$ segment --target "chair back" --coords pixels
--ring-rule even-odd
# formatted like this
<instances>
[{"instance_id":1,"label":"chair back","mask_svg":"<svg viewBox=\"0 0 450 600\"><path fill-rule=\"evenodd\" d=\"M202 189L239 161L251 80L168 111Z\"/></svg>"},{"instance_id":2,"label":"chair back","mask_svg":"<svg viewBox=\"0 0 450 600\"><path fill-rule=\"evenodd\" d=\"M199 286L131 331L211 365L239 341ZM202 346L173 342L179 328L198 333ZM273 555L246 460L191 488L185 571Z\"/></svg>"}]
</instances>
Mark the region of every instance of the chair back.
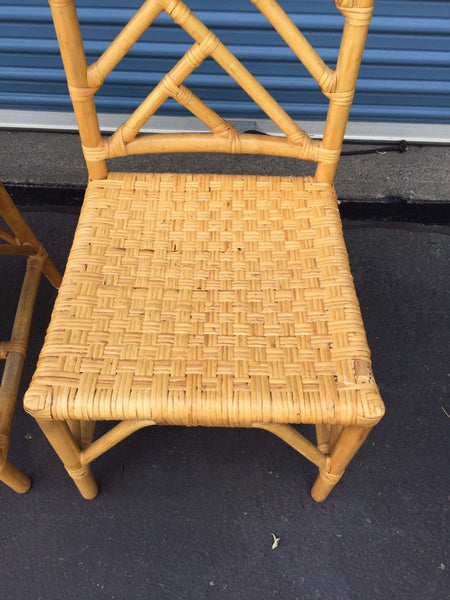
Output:
<instances>
[{"instance_id":1,"label":"chair back","mask_svg":"<svg viewBox=\"0 0 450 600\"><path fill-rule=\"evenodd\" d=\"M97 60L91 64L87 64L74 0L49 0L72 101L79 128L83 150L89 173L90 179L102 179L107 175L106 159L136 154L178 152L210 152L277 155L317 162L315 178L318 183L332 184L339 158L368 28L375 0L335 0L336 7L343 15L343 30L336 67L332 69L321 58L276 0L250 0L268 20L312 76L329 102L323 140L313 140L302 130L273 97L219 39L189 8L182 0L146 0L141 7ZM126 120L111 136L101 136L94 100L94 96L111 72L134 44L162 12L166 13L193 38L193 44ZM203 102L184 82L206 59L214 59L260 107L282 132L282 136L241 133ZM211 131L206 133L167 133L139 134L140 130L168 98L173 98L204 123Z\"/></svg>"}]
</instances>

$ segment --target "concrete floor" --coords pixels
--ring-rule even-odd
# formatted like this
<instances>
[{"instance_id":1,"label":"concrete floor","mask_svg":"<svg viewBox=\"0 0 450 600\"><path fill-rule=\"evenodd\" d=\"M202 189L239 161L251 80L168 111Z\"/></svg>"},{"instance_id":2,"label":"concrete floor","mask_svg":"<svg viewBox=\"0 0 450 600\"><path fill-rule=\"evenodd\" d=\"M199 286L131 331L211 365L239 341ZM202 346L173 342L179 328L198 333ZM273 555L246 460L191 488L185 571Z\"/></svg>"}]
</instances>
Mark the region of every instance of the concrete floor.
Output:
<instances>
[{"instance_id":1,"label":"concrete floor","mask_svg":"<svg viewBox=\"0 0 450 600\"><path fill-rule=\"evenodd\" d=\"M336 178L336 189L341 200L374 201L394 201L399 199L410 202L447 202L450 198L450 146L426 146L410 145L405 152L388 152L354 155L345 154L341 157ZM74 186L86 185L87 175L78 135L74 133L19 131L0 131L0 179L5 183L20 183ZM167 171L198 172L264 173L278 175L313 174L313 164L279 157L182 154L172 155L167 154L129 157L110 161L111 169L162 172ZM343 153L361 150L373 150L381 145L367 145L344 144Z\"/></svg>"},{"instance_id":2,"label":"concrete floor","mask_svg":"<svg viewBox=\"0 0 450 600\"><path fill-rule=\"evenodd\" d=\"M113 599L192 600L207 598L305 600L445 600L450 589L448 432L450 407L448 392L448 298L449 228L347 221L344 226L352 267L373 356L375 374L388 410L348 469L344 477L325 504L315 504L309 495L316 469L277 438L261 431L166 428L152 428L138 432L95 462L92 468L101 488L97 498L89 502L81 498L33 420L23 412L19 399L9 458L34 479L29 493L19 496L0 484L0 597L5 600ZM76 213L48 211L24 214L62 269L76 222ZM27 388L48 321L54 292L44 280L40 290L21 393ZM17 259L2 260L2 279L12 285L0 287L2 317L0 337L8 333L7 312L21 283ZM279 547L272 551L272 533L280 538Z\"/></svg>"}]
</instances>

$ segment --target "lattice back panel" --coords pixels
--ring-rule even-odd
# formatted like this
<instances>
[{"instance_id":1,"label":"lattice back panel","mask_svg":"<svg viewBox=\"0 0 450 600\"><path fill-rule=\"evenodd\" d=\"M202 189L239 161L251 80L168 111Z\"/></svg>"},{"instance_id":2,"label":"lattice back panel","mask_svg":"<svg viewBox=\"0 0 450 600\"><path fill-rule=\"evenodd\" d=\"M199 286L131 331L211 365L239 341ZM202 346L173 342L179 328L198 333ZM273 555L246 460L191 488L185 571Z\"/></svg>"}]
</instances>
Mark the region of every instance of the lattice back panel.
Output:
<instances>
[{"instance_id":1,"label":"lattice back panel","mask_svg":"<svg viewBox=\"0 0 450 600\"><path fill-rule=\"evenodd\" d=\"M107 172L105 159L134 154L165 152L216 152L279 155L317 162L316 180L326 183L332 182L340 152L373 5L373 0L334 0L345 20L338 60L335 71L326 64L285 12L275 0L250 0L268 20L307 69L329 101L329 106L323 141L312 140L295 122L269 93L220 40L189 8L182 0L147 0L99 58L91 65L87 65L75 7L73 0L49 0L68 82L69 90L79 127L85 157L91 179L105 178ZM164 10L193 40L192 45L121 126L109 137L101 137L93 96L103 84L106 78L134 44ZM185 79L207 59L214 59L260 107L282 132L283 136L269 136L241 133L208 106L185 85ZM140 130L168 98L173 98L210 128L210 133L139 135Z\"/></svg>"}]
</instances>

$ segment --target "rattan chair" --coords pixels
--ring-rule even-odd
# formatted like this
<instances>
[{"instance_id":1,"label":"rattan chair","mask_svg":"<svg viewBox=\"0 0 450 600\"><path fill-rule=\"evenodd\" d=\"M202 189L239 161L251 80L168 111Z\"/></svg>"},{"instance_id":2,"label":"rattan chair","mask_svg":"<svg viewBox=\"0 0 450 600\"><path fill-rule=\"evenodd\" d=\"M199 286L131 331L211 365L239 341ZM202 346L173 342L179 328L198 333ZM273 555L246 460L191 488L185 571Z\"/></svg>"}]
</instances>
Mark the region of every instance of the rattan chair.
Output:
<instances>
[{"instance_id":1,"label":"rattan chair","mask_svg":"<svg viewBox=\"0 0 450 600\"><path fill-rule=\"evenodd\" d=\"M42 246L0 181L0 217L4 224L0 226L0 256L24 256L27 260L25 274L17 306L10 340L0 342L0 359L5 361L0 385L0 480L16 491L22 493L27 491L31 484L30 479L9 462L8 455L11 427L25 358L35 302L42 271L55 287L59 287L61 276ZM2 319L7 313L6 307L2 307Z\"/></svg>"},{"instance_id":2,"label":"rattan chair","mask_svg":"<svg viewBox=\"0 0 450 600\"><path fill-rule=\"evenodd\" d=\"M220 41L181 0L147 0L98 60L87 67L74 3L69 0L50 0L51 7L90 179L68 263L39 362L25 402L85 498L95 497L98 488L88 466L94 459L139 428L155 425L261 428L276 434L320 468L311 496L319 502L325 499L385 409L372 375L369 350L348 261L333 182L372 10L373 0L335 0L345 22L336 70L328 67L275 0L252 0L311 73L330 103L323 141L313 141ZM119 61L163 10L194 39L193 45L113 135L101 137L93 96ZM279 155L318 162L315 177L296 177L134 173L108 172L106 158L157 152L211 152ZM214 59L249 95L284 133L280 136L239 133L182 83L208 57ZM177 100L210 128L210 133L138 134L143 125L169 97ZM318 444L312 443L294 428L294 424L315 424ZM120 421L106 433L92 442L96 420Z\"/></svg>"}]
</instances>

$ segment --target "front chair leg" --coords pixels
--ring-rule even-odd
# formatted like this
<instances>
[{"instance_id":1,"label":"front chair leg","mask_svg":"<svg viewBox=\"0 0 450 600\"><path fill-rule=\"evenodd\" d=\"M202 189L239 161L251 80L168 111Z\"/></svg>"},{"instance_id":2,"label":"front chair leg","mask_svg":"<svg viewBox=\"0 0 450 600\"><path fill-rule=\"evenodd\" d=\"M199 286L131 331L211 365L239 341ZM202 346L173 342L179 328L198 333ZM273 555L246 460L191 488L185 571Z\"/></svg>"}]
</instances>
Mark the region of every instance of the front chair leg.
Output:
<instances>
[{"instance_id":1,"label":"front chair leg","mask_svg":"<svg viewBox=\"0 0 450 600\"><path fill-rule=\"evenodd\" d=\"M74 481L84 499L92 499L97 495L98 487L88 465L82 465L80 449L75 440L69 427L65 422L42 419L37 419L38 424L63 463L67 471Z\"/></svg>"},{"instance_id":2,"label":"front chair leg","mask_svg":"<svg viewBox=\"0 0 450 600\"><path fill-rule=\"evenodd\" d=\"M336 484L341 478L346 467L364 442L371 430L370 427L349 426L343 428L335 443L328 461L327 470L321 469L312 489L311 494L314 500L318 502L324 501L328 496Z\"/></svg>"},{"instance_id":3,"label":"front chair leg","mask_svg":"<svg viewBox=\"0 0 450 600\"><path fill-rule=\"evenodd\" d=\"M2 468L0 468L0 481L1 481L13 489L16 493L24 493L29 490L31 484L31 480L18 469L8 461L5 462Z\"/></svg>"}]
</instances>

